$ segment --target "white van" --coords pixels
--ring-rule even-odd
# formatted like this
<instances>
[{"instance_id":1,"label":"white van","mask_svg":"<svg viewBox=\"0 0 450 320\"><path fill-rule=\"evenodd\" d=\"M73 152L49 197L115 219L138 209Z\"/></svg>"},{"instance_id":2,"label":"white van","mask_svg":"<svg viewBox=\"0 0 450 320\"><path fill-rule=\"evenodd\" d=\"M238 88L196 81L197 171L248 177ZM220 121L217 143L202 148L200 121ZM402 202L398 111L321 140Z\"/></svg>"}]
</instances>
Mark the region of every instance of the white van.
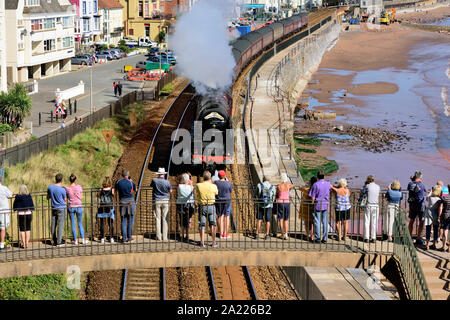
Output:
<instances>
[{"instance_id":1,"label":"white van","mask_svg":"<svg viewBox=\"0 0 450 320\"><path fill-rule=\"evenodd\" d=\"M150 39L150 37L140 37L138 40L139 46L142 47L154 47L158 46L158 44Z\"/></svg>"}]
</instances>

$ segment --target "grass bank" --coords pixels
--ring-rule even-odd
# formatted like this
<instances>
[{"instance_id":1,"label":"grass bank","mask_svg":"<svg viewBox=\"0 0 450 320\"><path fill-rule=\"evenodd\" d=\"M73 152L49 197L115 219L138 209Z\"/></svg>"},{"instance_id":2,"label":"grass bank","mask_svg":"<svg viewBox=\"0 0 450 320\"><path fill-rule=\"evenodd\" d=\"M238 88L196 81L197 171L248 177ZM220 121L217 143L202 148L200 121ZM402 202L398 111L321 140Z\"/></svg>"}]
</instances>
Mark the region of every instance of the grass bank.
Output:
<instances>
[{"instance_id":1,"label":"grass bank","mask_svg":"<svg viewBox=\"0 0 450 320\"><path fill-rule=\"evenodd\" d=\"M309 136L298 136L294 137L294 141L296 153L295 153L298 169L304 181L308 181L312 177L317 175L317 172L322 171L327 174L337 171L339 167L336 161L327 159L327 158L317 154L317 148L321 145L321 141L317 138Z\"/></svg>"},{"instance_id":2,"label":"grass bank","mask_svg":"<svg viewBox=\"0 0 450 320\"><path fill-rule=\"evenodd\" d=\"M5 171L6 183L13 193L17 193L21 184L26 184L30 192L46 191L48 185L54 183L54 175L60 172L64 175L63 186L69 185L68 177L74 172L78 177L77 182L85 188L94 187L99 187L104 177L113 175L130 133L135 129L129 126L129 113L134 113L138 122L144 119L145 115L142 104L136 103L124 109L122 113L111 118L100 121L92 128L77 135L69 142L32 157L25 163L7 167ZM27 300L74 300L79 299L84 295L83 282L80 290L68 289L64 274L51 274L46 275L19 277L0 279L0 299ZM109 154L102 132L103 130L114 130L114 135L110 143ZM35 224L38 219L33 219L32 229L41 231L42 227ZM16 215L12 214L11 218L16 220Z\"/></svg>"}]
</instances>

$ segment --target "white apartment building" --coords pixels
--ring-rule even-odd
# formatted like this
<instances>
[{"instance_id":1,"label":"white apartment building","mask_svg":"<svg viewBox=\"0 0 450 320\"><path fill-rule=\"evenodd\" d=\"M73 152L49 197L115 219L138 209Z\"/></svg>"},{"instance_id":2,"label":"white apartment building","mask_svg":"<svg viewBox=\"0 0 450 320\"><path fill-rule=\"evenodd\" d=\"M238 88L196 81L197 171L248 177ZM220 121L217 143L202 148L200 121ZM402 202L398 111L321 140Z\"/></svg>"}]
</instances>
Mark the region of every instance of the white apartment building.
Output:
<instances>
[{"instance_id":1,"label":"white apartment building","mask_svg":"<svg viewBox=\"0 0 450 320\"><path fill-rule=\"evenodd\" d=\"M5 10L5 3L4 1L0 1L0 92L4 91L5 93L7 90L7 79L6 58L6 33Z\"/></svg>"},{"instance_id":2,"label":"white apartment building","mask_svg":"<svg viewBox=\"0 0 450 320\"><path fill-rule=\"evenodd\" d=\"M70 0L70 2L73 6L76 14L75 19L75 46L77 51L81 49L86 49L90 46L99 41L101 32L100 13L98 6L98 0Z\"/></svg>"},{"instance_id":3,"label":"white apartment building","mask_svg":"<svg viewBox=\"0 0 450 320\"><path fill-rule=\"evenodd\" d=\"M68 0L6 0L6 6L7 72L8 82L24 82L30 79L35 79L60 73L62 71L71 71L71 57L75 55L74 44L74 12L73 7Z\"/></svg>"},{"instance_id":4,"label":"white apartment building","mask_svg":"<svg viewBox=\"0 0 450 320\"><path fill-rule=\"evenodd\" d=\"M98 5L100 16L101 33L100 36L100 43L104 43L109 45L113 44L113 45L117 46L119 42L122 37L124 29L123 24L123 7L118 0L99 0Z\"/></svg>"}]
</instances>

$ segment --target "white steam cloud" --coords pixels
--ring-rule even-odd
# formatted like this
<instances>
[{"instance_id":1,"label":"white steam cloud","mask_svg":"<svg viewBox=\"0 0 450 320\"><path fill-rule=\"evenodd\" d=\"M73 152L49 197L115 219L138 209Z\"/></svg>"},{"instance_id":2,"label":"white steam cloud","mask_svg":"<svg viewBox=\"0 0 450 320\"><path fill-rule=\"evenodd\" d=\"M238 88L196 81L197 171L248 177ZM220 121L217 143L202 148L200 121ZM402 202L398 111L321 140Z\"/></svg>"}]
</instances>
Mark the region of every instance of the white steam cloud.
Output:
<instances>
[{"instance_id":1,"label":"white steam cloud","mask_svg":"<svg viewBox=\"0 0 450 320\"><path fill-rule=\"evenodd\" d=\"M221 90L225 89L232 84L233 74L233 70L235 66L235 62L229 42L227 26L229 17L233 14L235 0L200 0L193 5L191 11L181 16L175 26L175 31L173 35L168 37L169 44L177 56L177 73L192 80L196 88L200 93L204 93L209 90Z\"/></svg>"}]
</instances>

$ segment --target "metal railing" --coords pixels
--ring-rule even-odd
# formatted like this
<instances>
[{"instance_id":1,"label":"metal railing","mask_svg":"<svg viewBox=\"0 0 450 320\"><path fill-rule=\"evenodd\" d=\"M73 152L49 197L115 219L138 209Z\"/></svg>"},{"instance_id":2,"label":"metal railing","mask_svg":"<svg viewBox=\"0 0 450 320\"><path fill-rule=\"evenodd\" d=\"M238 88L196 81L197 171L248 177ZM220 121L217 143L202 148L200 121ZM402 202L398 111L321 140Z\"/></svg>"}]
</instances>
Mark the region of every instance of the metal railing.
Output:
<instances>
[{"instance_id":1,"label":"metal railing","mask_svg":"<svg viewBox=\"0 0 450 320\"><path fill-rule=\"evenodd\" d=\"M400 267L406 288L410 299L415 300L431 300L431 295L415 248L407 227L405 215L400 214L396 216L394 224L394 242L393 253Z\"/></svg>"}]
</instances>

